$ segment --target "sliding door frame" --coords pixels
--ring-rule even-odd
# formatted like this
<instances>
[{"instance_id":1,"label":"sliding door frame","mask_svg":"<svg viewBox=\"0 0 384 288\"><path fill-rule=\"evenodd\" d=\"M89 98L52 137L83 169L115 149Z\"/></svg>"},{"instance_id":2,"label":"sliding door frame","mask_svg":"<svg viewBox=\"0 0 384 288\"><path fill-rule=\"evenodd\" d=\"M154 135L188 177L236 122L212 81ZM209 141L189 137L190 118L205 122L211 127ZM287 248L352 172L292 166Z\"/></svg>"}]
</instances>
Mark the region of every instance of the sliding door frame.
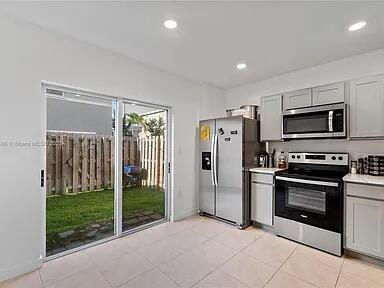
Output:
<instances>
[{"instance_id":1,"label":"sliding door frame","mask_svg":"<svg viewBox=\"0 0 384 288\"><path fill-rule=\"evenodd\" d=\"M126 235L137 232L144 229L151 227L170 220L171 210L171 174L171 147L172 127L171 116L172 111L171 107L160 105L152 104L144 102L133 100L126 99L122 99L122 108L123 114L125 113L124 108L124 104L138 105L146 107L153 108L165 111L166 115L166 125L165 129L166 131L165 135L164 144L165 151L164 156L164 165L163 169L164 173L164 191L165 195L164 199L165 203L164 207L165 209L164 213L164 218L147 224L124 231L121 231L122 235ZM122 221L122 208L121 211L121 217L120 221ZM122 123L123 115L121 115L121 125ZM122 140L121 142L120 149L122 149ZM120 133L120 137L122 137L122 130ZM120 225L121 230L123 225ZM120 184L122 185L122 180Z\"/></svg>"},{"instance_id":2,"label":"sliding door frame","mask_svg":"<svg viewBox=\"0 0 384 288\"><path fill-rule=\"evenodd\" d=\"M139 231L166 221L170 220L171 211L172 185L172 171L171 167L172 147L172 132L173 128L172 121L172 108L168 106L159 105L105 94L89 90L48 81L41 81L41 89L44 100L44 112L43 134L45 140L47 128L47 102L48 96L45 89L51 89L83 96L116 102L115 127L115 157L114 161L115 165L115 172L114 179L115 183L114 190L114 235L94 242L59 253L46 257L46 178L44 181L44 187L42 187L42 233L41 258L43 262L48 261L79 251L86 249L131 233ZM164 170L165 214L165 218L127 231L122 232L122 169L121 165L122 153L122 128L124 108L124 104L135 104L163 110L166 112L166 127L165 142L164 146L166 150L164 157ZM46 147L43 152L43 165L45 179L47 169L46 164Z\"/></svg>"}]
</instances>

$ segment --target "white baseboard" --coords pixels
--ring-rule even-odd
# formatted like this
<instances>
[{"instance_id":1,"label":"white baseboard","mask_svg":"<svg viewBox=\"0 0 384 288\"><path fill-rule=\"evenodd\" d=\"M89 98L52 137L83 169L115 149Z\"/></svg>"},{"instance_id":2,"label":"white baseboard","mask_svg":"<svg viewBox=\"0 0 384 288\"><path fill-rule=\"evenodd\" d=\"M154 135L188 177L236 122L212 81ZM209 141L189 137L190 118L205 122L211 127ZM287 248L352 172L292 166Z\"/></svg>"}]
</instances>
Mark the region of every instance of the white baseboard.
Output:
<instances>
[{"instance_id":1,"label":"white baseboard","mask_svg":"<svg viewBox=\"0 0 384 288\"><path fill-rule=\"evenodd\" d=\"M25 262L20 265L15 266L0 270L0 282L14 278L33 271L39 269L42 265L42 261L39 257L38 259L26 262Z\"/></svg>"},{"instance_id":2,"label":"white baseboard","mask_svg":"<svg viewBox=\"0 0 384 288\"><path fill-rule=\"evenodd\" d=\"M171 215L170 220L173 221L179 221L186 218L197 214L198 212L198 208L194 208L194 209L182 212L175 215Z\"/></svg>"}]
</instances>

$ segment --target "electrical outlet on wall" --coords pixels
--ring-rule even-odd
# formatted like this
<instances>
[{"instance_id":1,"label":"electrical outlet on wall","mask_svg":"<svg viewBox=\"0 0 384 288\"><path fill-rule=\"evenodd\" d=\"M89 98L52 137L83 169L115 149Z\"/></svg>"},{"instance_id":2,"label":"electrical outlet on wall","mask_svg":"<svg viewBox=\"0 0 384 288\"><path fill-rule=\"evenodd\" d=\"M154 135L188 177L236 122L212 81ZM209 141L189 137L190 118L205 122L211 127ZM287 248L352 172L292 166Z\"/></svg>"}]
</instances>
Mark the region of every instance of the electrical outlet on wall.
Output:
<instances>
[{"instance_id":1,"label":"electrical outlet on wall","mask_svg":"<svg viewBox=\"0 0 384 288\"><path fill-rule=\"evenodd\" d=\"M181 189L179 189L178 192L178 198L182 197L181 196Z\"/></svg>"}]
</instances>

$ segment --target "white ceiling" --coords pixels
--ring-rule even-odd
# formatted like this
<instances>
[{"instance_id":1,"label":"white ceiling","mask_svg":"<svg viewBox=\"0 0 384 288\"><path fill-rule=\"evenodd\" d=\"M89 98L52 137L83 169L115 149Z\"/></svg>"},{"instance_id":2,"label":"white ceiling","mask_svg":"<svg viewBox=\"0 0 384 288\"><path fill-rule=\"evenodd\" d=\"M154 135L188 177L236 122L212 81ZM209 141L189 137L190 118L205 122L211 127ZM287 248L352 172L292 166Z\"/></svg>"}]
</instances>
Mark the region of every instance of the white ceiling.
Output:
<instances>
[{"instance_id":1,"label":"white ceiling","mask_svg":"<svg viewBox=\"0 0 384 288\"><path fill-rule=\"evenodd\" d=\"M231 87L342 58L384 47L384 2L240 2L219 2L82 2L26 3L0 3L0 10L39 25L71 36L186 78L201 81L225 88ZM180 25L177 31L166 30L161 23L169 17L177 19ZM366 20L369 24L363 29L356 32L349 32L346 27L359 20ZM236 71L233 66L242 61L248 62L248 69L241 71Z\"/></svg>"}]
</instances>

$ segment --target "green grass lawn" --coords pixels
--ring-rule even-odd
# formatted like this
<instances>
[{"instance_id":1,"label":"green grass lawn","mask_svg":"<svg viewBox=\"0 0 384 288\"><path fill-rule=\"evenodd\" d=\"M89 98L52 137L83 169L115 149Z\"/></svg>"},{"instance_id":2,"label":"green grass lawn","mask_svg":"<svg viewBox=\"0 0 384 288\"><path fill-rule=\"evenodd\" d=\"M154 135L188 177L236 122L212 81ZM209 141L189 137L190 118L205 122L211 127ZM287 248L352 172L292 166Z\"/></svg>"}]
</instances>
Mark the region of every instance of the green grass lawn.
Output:
<instances>
[{"instance_id":1,"label":"green grass lawn","mask_svg":"<svg viewBox=\"0 0 384 288\"><path fill-rule=\"evenodd\" d=\"M58 233L73 229L78 229L93 224L113 220L114 202L114 193L112 189L106 190L80 193L73 195L49 196L46 200L46 222L47 234ZM164 193L163 189L143 187L129 187L123 189L123 218L129 217L129 215L143 211L152 211L164 215Z\"/></svg>"}]
</instances>

